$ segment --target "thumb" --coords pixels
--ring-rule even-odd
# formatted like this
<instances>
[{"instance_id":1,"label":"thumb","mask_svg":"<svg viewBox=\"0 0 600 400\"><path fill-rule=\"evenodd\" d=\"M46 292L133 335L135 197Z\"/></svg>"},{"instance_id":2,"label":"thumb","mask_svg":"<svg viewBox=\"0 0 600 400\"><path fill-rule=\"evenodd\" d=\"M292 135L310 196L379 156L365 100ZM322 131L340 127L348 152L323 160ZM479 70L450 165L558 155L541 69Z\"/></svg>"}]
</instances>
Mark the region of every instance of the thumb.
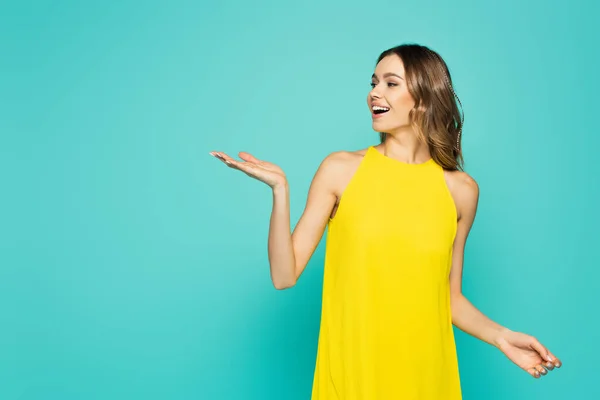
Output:
<instances>
[{"instance_id":1,"label":"thumb","mask_svg":"<svg viewBox=\"0 0 600 400\"><path fill-rule=\"evenodd\" d=\"M240 158L244 160L245 161L247 161L255 163L262 161L258 159L249 153L245 152L239 152L238 154Z\"/></svg>"},{"instance_id":2,"label":"thumb","mask_svg":"<svg viewBox=\"0 0 600 400\"><path fill-rule=\"evenodd\" d=\"M539 353L541 357L545 360L549 361L553 361L553 360L549 353L548 349L544 346L535 338L533 338L530 346Z\"/></svg>"}]
</instances>

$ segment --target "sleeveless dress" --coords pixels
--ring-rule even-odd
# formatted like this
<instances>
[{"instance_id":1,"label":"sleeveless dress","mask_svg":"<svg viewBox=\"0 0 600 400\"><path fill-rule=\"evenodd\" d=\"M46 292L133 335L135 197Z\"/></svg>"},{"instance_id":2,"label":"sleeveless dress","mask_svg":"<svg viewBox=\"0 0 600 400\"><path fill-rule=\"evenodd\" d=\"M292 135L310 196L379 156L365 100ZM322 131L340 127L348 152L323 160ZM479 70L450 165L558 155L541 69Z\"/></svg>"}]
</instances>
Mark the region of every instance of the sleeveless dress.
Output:
<instances>
[{"instance_id":1,"label":"sleeveless dress","mask_svg":"<svg viewBox=\"0 0 600 400\"><path fill-rule=\"evenodd\" d=\"M457 211L444 177L443 168L432 159L420 164L407 164L387 156L371 145L343 193L335 215L329 220L326 243L320 328L311 400L458 400L462 399L450 304L449 278L453 244L457 228Z\"/></svg>"}]
</instances>

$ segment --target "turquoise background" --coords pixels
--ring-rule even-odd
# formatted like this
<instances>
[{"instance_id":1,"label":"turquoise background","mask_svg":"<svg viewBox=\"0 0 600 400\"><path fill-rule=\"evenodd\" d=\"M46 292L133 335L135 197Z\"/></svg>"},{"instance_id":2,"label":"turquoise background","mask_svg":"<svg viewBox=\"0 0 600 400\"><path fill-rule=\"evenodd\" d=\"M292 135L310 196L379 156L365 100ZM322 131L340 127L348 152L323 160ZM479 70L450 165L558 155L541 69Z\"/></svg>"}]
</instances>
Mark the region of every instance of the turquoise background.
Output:
<instances>
[{"instance_id":1,"label":"turquoise background","mask_svg":"<svg viewBox=\"0 0 600 400\"><path fill-rule=\"evenodd\" d=\"M466 171L480 183L480 208L466 247L463 292L485 314L509 328L535 335L565 362L563 367L536 381L510 362L501 352L455 328L464 399L600 399L596 376L598 356L598 225L600 221L598 106L599 77L597 6L591 1L419 2L329 2L139 2L3 2L0 6L0 175L0 399L310 399L319 325L324 251L323 239L295 288L275 291L268 276L267 237L272 198L267 186L223 165L207 153L216 149L234 155L243 150L282 166L290 181L292 227L303 212L308 186L321 160L334 150L362 148L378 142L365 102L375 61L381 51L404 42L417 42L438 51L448 63L465 112L463 139Z\"/></svg>"}]
</instances>

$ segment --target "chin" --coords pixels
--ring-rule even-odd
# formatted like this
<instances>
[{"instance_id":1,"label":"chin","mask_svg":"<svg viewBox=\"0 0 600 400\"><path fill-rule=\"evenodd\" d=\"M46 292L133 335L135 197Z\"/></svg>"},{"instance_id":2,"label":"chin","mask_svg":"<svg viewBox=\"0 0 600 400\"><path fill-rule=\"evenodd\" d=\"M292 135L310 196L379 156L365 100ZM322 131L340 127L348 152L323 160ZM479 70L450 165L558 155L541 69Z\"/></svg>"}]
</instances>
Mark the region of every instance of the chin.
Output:
<instances>
[{"instance_id":1,"label":"chin","mask_svg":"<svg viewBox=\"0 0 600 400\"><path fill-rule=\"evenodd\" d=\"M377 120L372 122L372 129L378 132L385 132L387 133L402 129L402 126L400 126L392 124L384 124Z\"/></svg>"},{"instance_id":2,"label":"chin","mask_svg":"<svg viewBox=\"0 0 600 400\"><path fill-rule=\"evenodd\" d=\"M387 126L379 121L375 120L376 121L372 121L372 125L373 129L379 132L382 132L389 128L389 126Z\"/></svg>"}]
</instances>

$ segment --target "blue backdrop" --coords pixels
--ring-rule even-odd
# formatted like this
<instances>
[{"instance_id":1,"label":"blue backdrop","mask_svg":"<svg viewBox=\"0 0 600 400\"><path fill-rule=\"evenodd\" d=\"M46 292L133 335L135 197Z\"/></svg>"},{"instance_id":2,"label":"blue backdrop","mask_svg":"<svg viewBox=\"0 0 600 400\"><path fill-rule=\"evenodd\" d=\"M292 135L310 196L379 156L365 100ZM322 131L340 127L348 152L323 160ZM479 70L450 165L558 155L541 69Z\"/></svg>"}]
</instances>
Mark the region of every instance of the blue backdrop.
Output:
<instances>
[{"instance_id":1,"label":"blue backdrop","mask_svg":"<svg viewBox=\"0 0 600 400\"><path fill-rule=\"evenodd\" d=\"M600 399L594 376L598 353L598 227L600 220L598 101L597 5L591 1L507 1L484 4L475 1L431 2L304 1L296 2L208 1L3 2L0 6L0 172L2 187L0 199L0 399L62 399L310 399L320 314L324 239L294 289L276 292L268 276L267 237L272 198L267 186L213 159L207 152L218 149L234 155L243 150L282 166L290 180L292 227L303 212L308 186L321 160L331 151L359 149L379 141L372 129L366 99L376 58L382 50L406 42L424 43L446 59L465 112L463 139L466 171L478 181L481 193L478 213L466 249L463 292L481 311L504 326L534 335L564 361L564 366L535 381L499 351L455 328L464 399Z\"/></svg>"}]
</instances>

